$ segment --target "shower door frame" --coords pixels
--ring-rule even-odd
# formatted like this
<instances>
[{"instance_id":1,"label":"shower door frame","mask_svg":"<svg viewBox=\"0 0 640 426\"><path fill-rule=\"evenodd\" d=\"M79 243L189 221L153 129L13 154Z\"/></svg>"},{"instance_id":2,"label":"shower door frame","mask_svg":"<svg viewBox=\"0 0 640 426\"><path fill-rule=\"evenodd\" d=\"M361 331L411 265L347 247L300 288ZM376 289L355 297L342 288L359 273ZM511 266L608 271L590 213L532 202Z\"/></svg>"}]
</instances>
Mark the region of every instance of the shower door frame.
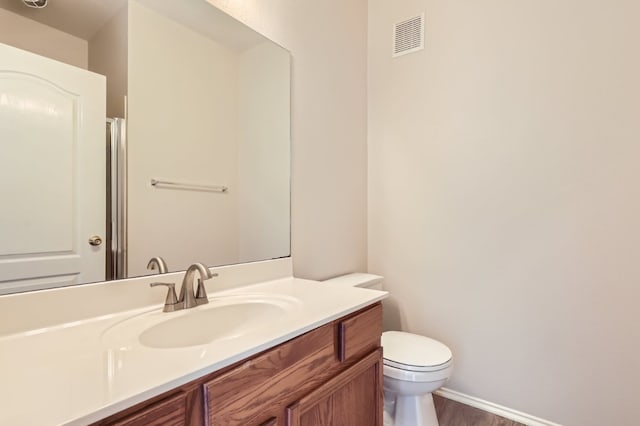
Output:
<instances>
[{"instance_id":1,"label":"shower door frame","mask_svg":"<svg viewBox=\"0 0 640 426\"><path fill-rule=\"evenodd\" d=\"M128 239L127 216L127 165L126 120L122 118L106 118L107 138L107 158L109 162L107 169L107 244L108 250L106 262L106 279L111 280L127 278L127 247Z\"/></svg>"}]
</instances>

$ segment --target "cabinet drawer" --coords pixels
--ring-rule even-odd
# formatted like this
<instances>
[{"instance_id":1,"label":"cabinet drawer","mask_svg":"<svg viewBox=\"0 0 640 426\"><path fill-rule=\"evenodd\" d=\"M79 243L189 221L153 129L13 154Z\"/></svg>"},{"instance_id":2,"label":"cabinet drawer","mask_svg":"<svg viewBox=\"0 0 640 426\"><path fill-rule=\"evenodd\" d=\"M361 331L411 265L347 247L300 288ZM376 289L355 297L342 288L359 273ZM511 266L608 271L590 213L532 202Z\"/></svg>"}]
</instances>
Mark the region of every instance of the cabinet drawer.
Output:
<instances>
[{"instance_id":1,"label":"cabinet drawer","mask_svg":"<svg viewBox=\"0 0 640 426\"><path fill-rule=\"evenodd\" d=\"M204 384L205 402L208 421L211 426L236 426L267 425L274 424L281 409L288 403L288 399L301 395L319 385L331 374L335 363L334 330L333 325L329 324L281 345L258 356L209 381Z\"/></svg>"},{"instance_id":2,"label":"cabinet drawer","mask_svg":"<svg viewBox=\"0 0 640 426\"><path fill-rule=\"evenodd\" d=\"M181 426L185 425L186 409L186 396L183 392L153 404L117 421L109 424L115 426Z\"/></svg>"},{"instance_id":3,"label":"cabinet drawer","mask_svg":"<svg viewBox=\"0 0 640 426\"><path fill-rule=\"evenodd\" d=\"M352 316L338 322L338 358L342 362L358 357L370 352L380 346L380 337L382 333L382 306L380 302L369 309L357 313Z\"/></svg>"}]
</instances>

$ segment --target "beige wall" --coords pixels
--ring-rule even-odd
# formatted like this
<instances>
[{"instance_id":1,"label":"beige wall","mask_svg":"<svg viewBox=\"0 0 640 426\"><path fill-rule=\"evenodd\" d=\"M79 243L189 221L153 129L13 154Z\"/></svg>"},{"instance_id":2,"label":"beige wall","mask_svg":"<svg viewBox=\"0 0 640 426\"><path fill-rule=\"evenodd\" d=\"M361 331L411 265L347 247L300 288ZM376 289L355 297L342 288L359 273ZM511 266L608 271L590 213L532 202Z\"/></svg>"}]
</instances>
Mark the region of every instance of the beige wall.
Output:
<instances>
[{"instance_id":1,"label":"beige wall","mask_svg":"<svg viewBox=\"0 0 640 426\"><path fill-rule=\"evenodd\" d=\"M568 426L637 425L637 384L640 379L640 311L636 306L640 296L640 220L640 78L639 27L640 2L617 0L608 2L568 0L563 2L369 0L369 271L384 275L400 311L402 328L432 336L452 347L456 368L449 388ZM426 11L426 50L391 60L392 23Z\"/></svg>"},{"instance_id":2,"label":"beige wall","mask_svg":"<svg viewBox=\"0 0 640 426\"><path fill-rule=\"evenodd\" d=\"M0 42L72 65L86 69L88 64L88 45L86 41L66 33L0 8Z\"/></svg>"},{"instance_id":3,"label":"beige wall","mask_svg":"<svg viewBox=\"0 0 640 426\"><path fill-rule=\"evenodd\" d=\"M125 118L125 97L127 93L127 75L128 9L125 4L89 41L89 57L88 61L90 70L107 76L107 116Z\"/></svg>"},{"instance_id":4,"label":"beige wall","mask_svg":"<svg viewBox=\"0 0 640 426\"><path fill-rule=\"evenodd\" d=\"M367 5L365 0L340 1L254 0L235 2L224 0L208 0L291 51L292 55L292 252L296 277L323 278L366 268L366 51Z\"/></svg>"}]
</instances>

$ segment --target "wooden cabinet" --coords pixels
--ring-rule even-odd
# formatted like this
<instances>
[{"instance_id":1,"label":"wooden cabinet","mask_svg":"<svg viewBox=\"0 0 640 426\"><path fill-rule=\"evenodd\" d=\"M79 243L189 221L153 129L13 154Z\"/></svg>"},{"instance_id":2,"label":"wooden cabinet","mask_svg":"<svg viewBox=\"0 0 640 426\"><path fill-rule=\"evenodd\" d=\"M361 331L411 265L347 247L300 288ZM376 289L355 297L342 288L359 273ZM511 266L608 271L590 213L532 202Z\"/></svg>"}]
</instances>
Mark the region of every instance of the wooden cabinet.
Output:
<instances>
[{"instance_id":1,"label":"wooden cabinet","mask_svg":"<svg viewBox=\"0 0 640 426\"><path fill-rule=\"evenodd\" d=\"M358 312L332 322L266 351L110 417L97 423L101 425L118 425L233 426L317 426L328 425L369 426L382 425L382 351L380 347L380 338L382 331L382 308L379 303Z\"/></svg>"}]
</instances>

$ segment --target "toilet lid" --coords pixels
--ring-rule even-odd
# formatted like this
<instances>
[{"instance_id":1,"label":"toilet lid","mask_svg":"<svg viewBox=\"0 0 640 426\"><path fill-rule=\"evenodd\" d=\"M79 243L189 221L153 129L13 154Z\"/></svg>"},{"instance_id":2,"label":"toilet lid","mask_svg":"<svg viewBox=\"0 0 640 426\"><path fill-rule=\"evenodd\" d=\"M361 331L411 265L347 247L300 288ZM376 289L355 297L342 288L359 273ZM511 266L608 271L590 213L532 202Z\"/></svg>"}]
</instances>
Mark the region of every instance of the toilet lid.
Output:
<instances>
[{"instance_id":1,"label":"toilet lid","mask_svg":"<svg viewBox=\"0 0 640 426\"><path fill-rule=\"evenodd\" d=\"M387 331L382 334L382 342L384 362L385 364L396 368L413 371L431 371L446 367L452 358L452 353L448 347L440 342L430 338L410 333L395 331Z\"/></svg>"}]
</instances>

